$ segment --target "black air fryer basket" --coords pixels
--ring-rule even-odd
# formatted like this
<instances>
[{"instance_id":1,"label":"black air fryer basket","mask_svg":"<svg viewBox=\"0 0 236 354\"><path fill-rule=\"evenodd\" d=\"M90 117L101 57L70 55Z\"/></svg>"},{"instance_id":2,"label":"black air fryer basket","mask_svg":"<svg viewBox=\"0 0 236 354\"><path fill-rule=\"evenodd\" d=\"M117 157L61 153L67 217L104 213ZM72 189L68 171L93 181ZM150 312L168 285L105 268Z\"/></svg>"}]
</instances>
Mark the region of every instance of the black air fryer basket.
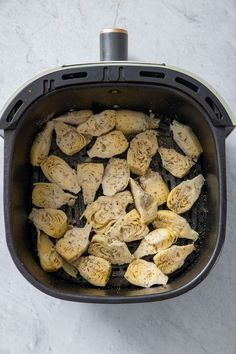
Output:
<instances>
[{"instance_id":1,"label":"black air fryer basket","mask_svg":"<svg viewBox=\"0 0 236 354\"><path fill-rule=\"evenodd\" d=\"M179 295L191 289L204 279L216 261L222 247L225 236L226 212L225 139L233 128L229 110L221 98L205 82L182 70L164 65L131 62L127 61L127 31L115 29L101 32L101 63L64 66L50 71L35 78L18 91L5 107L1 116L0 128L4 130L4 198L6 237L9 250L15 264L28 281L42 291L52 296L66 300L89 302L112 303L125 303L161 300ZM29 162L29 151L34 138L43 125L49 120L70 110L91 109L97 112L114 106L147 112L151 110L161 118L159 133L159 141L170 146L174 144L169 131L169 125L173 118L191 126L199 138L205 152L186 178L191 178L201 172L206 179L200 198L191 210L184 215L192 227L199 232L199 239L196 243L197 251L189 257L182 268L171 276L167 287L157 286L147 289L137 288L126 282L123 276L126 267L120 266L113 267L112 275L107 287L103 289L94 287L81 278L72 279L62 271L55 273L46 273L41 269L35 250L34 238L31 227L27 220L31 207L31 183L45 180L39 168L33 168ZM85 206L80 196L75 206L64 208L71 224L82 226L80 216ZM162 168L159 157L155 156L150 167L161 172L171 189L180 181ZM86 158L86 149L73 156L65 158L72 167ZM61 156L53 139L51 152ZM134 250L137 246L134 242L129 249Z\"/></svg>"}]
</instances>

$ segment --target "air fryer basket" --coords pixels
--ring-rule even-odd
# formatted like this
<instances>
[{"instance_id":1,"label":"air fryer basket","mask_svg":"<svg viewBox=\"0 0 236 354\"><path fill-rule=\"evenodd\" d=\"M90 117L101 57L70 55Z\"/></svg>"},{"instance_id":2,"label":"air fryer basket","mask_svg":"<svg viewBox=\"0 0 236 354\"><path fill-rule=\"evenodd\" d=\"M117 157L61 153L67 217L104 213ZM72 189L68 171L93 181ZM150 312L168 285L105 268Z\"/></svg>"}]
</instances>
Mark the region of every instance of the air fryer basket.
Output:
<instances>
[{"instance_id":1,"label":"air fryer basket","mask_svg":"<svg viewBox=\"0 0 236 354\"><path fill-rule=\"evenodd\" d=\"M225 156L225 137L232 128L232 123L224 107L211 90L197 80L181 72L165 66L124 62L109 62L94 64L70 66L52 71L36 79L23 88L10 102L3 113L0 124L4 131L5 146L4 183L5 222L7 243L14 262L23 275L36 287L48 294L63 299L75 301L110 303L153 301L176 296L194 287L207 275L215 262L223 244L225 233L226 203ZM90 108L97 112L114 106L147 112L151 110L161 117L158 141L163 145L177 147L170 136L169 123L174 118L191 126L200 139L204 152L198 163L192 168L186 179L202 173L207 180L199 199L192 209L184 215L200 236L196 244L197 250L187 261L184 267L172 275L166 287L157 286L149 289L141 289L128 284L123 277L125 266L114 266L111 279L105 289L94 287L81 278L75 279L69 277L62 270L55 273L46 273L41 269L36 255L34 237L31 225L26 220L31 208L31 183L45 180L39 168L32 168L29 162L29 152L33 139L45 122L72 109L76 110ZM82 197L80 195L74 207L65 207L70 223L81 226L82 222L79 218L84 208ZM170 187L174 187L180 181L163 169L158 155L153 159L151 167L161 172ZM71 157L64 157L74 167L86 158L86 149ZM55 143L54 136L51 151L62 156ZM135 242L129 246L132 251L138 246Z\"/></svg>"}]
</instances>

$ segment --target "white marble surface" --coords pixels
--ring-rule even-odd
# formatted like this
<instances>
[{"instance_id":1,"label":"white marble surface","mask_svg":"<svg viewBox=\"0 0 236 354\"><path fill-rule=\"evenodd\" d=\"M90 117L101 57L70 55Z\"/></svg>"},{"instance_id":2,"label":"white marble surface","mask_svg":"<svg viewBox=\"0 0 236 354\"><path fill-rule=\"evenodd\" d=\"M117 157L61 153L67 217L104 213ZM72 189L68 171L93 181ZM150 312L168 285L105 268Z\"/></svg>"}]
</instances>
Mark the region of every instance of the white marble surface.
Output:
<instances>
[{"instance_id":1,"label":"white marble surface","mask_svg":"<svg viewBox=\"0 0 236 354\"><path fill-rule=\"evenodd\" d=\"M82 353L86 354L95 353L125 353L145 354L152 353L185 354L220 353L231 354L236 353L236 244L235 225L236 191L235 187L236 173L236 136L233 132L226 141L228 194L228 210L226 242L221 256L216 266L206 280L192 291L178 298L168 301L138 305L94 305L63 302L46 296L28 284L16 269L12 262L7 249L4 236L3 203L0 204L0 354ZM98 57L98 33L103 27L120 26L129 29L130 53L131 59L165 63L183 67L203 77L221 93L236 115L236 95L235 90L236 68L236 0L221 1L199 0L146 1L136 0L83 0L66 1L0 0L0 107L19 85L41 71L61 64L96 61ZM2 177L3 143L0 138L0 149L1 201L2 199Z\"/></svg>"}]
</instances>

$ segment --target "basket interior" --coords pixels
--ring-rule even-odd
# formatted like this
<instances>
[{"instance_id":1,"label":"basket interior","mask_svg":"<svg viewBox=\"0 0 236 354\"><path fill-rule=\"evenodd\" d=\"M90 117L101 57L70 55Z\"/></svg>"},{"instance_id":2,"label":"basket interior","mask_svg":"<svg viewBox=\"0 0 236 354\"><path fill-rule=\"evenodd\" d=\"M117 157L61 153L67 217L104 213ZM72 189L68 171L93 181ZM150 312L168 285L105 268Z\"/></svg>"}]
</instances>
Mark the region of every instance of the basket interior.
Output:
<instances>
[{"instance_id":1,"label":"basket interior","mask_svg":"<svg viewBox=\"0 0 236 354\"><path fill-rule=\"evenodd\" d=\"M20 260L28 271L37 281L61 294L102 297L107 295L114 296L124 296L156 294L173 290L190 282L206 265L214 250L217 239L217 222L219 213L218 194L217 161L215 142L211 127L206 115L199 105L188 96L177 90L170 88L147 85L129 85L125 84L113 85L106 84L102 85L89 85L89 87L72 86L47 94L36 101L25 113L15 132L15 141L12 158L11 201L12 239L14 247ZM114 107L118 107L144 111L148 113L151 109L161 120L158 136L159 145L175 148L180 151L172 139L169 129L170 122L175 119L191 126L198 136L205 152L196 164L184 179L192 178L200 173L204 175L206 181L199 199L189 211L183 215L194 229L199 232L199 238L196 244L198 250L189 256L182 268L171 275L167 287L155 286L149 289L141 289L130 284L122 277L128 265L120 266L114 266L110 280L106 288L100 289L91 285L79 276L75 279L70 277L62 270L55 273L46 273L40 268L35 248L35 235L27 217L32 207L31 202L31 187L34 182L47 181L39 168L33 168L29 163L29 153L32 142L36 134L47 120L71 110L92 108L95 112ZM80 220L80 216L84 210L83 198L81 191L75 206L61 208L67 213L70 224L80 226L84 225L84 220ZM84 162L87 158L86 150L93 144L94 140L83 150L71 157L64 155L57 147L54 134L50 152L64 158L72 167L76 167L79 162ZM168 186L172 188L182 181L174 177L162 167L158 152L150 164L152 169L161 173ZM132 253L137 248L139 242L133 242L128 245ZM183 239L178 241L178 244L185 244L191 242ZM102 194L101 188L97 191L97 196ZM108 162L97 158L97 162ZM149 256L146 260L151 260L153 256Z\"/></svg>"}]
</instances>

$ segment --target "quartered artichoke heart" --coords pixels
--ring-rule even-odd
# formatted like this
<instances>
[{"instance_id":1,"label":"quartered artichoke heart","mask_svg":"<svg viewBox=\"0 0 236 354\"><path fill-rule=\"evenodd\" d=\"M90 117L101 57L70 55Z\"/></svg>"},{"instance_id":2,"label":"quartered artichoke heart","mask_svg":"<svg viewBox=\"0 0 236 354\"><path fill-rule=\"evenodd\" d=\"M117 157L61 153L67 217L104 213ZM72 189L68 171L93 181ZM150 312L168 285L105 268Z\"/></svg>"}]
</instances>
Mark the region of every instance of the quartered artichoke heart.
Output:
<instances>
[{"instance_id":1,"label":"quartered artichoke heart","mask_svg":"<svg viewBox=\"0 0 236 354\"><path fill-rule=\"evenodd\" d=\"M79 271L80 275L90 283L96 286L100 286L103 287L107 285L112 270L111 263L108 261L102 258L93 256L89 255L91 256L83 257L83 256L73 263L74 267L75 265Z\"/></svg>"},{"instance_id":2,"label":"quartered artichoke heart","mask_svg":"<svg viewBox=\"0 0 236 354\"><path fill-rule=\"evenodd\" d=\"M184 213L190 209L199 197L200 193L201 193L201 189L205 181L203 176L202 175L198 175L198 176L194 178L191 180L184 181L182 182L173 189L171 191L168 197L167 202L167 207L178 214Z\"/></svg>"},{"instance_id":3,"label":"quartered artichoke heart","mask_svg":"<svg viewBox=\"0 0 236 354\"><path fill-rule=\"evenodd\" d=\"M92 116L85 122L81 124L77 127L77 131L80 133L98 137L99 136L109 132L110 131L115 127L116 123L116 111L112 110L106 110L98 114Z\"/></svg>"},{"instance_id":4,"label":"quartered artichoke heart","mask_svg":"<svg viewBox=\"0 0 236 354\"><path fill-rule=\"evenodd\" d=\"M56 251L53 243L50 239L49 236L37 229L37 249L41 267L47 272L52 272L56 271L61 268L63 263L62 259Z\"/></svg>"},{"instance_id":5,"label":"quartered artichoke heart","mask_svg":"<svg viewBox=\"0 0 236 354\"><path fill-rule=\"evenodd\" d=\"M31 164L34 166L39 166L42 162L48 155L50 150L51 144L52 135L54 128L54 123L50 120L46 125L43 131L39 133L38 134L35 139L31 147L30 158Z\"/></svg>"},{"instance_id":6,"label":"quartered artichoke heart","mask_svg":"<svg viewBox=\"0 0 236 354\"><path fill-rule=\"evenodd\" d=\"M120 216L125 214L126 207L133 202L132 194L128 191L124 191L116 194L116 195L111 197L105 196L101 196L95 201L87 207L82 216L86 218L88 222L92 224L93 229L96 231L107 226L108 224L112 222L114 223Z\"/></svg>"},{"instance_id":7,"label":"quartered artichoke heart","mask_svg":"<svg viewBox=\"0 0 236 354\"><path fill-rule=\"evenodd\" d=\"M105 169L102 182L102 186L104 195L108 196L112 196L116 194L116 193L124 190L127 186L129 182L130 175L130 171L126 160L118 158L111 158L108 163Z\"/></svg>"},{"instance_id":8,"label":"quartered artichoke heart","mask_svg":"<svg viewBox=\"0 0 236 354\"><path fill-rule=\"evenodd\" d=\"M67 217L65 213L61 210L54 209L50 208L40 209L33 208L29 216L29 219L34 223L35 227L44 232L48 235L55 238L59 238L62 237L68 228Z\"/></svg>"},{"instance_id":9,"label":"quartered artichoke heart","mask_svg":"<svg viewBox=\"0 0 236 354\"><path fill-rule=\"evenodd\" d=\"M116 129L121 131L126 135L139 133L148 129L154 129L159 127L159 124L160 120L154 117L147 116L145 113L136 111L128 110L117 110L116 113Z\"/></svg>"},{"instance_id":10,"label":"quartered artichoke heart","mask_svg":"<svg viewBox=\"0 0 236 354\"><path fill-rule=\"evenodd\" d=\"M189 172L191 168L195 163L192 159L191 157L182 155L175 150L173 149L168 149L160 146L158 151L161 157L163 167L168 171L174 176L178 178L182 178L183 177Z\"/></svg>"},{"instance_id":11,"label":"quartered artichoke heart","mask_svg":"<svg viewBox=\"0 0 236 354\"><path fill-rule=\"evenodd\" d=\"M158 268L165 274L170 274L183 266L185 260L195 249L195 248L194 244L191 244L183 246L178 246L174 245L167 249L160 251L155 255L153 259Z\"/></svg>"},{"instance_id":12,"label":"quartered artichoke heart","mask_svg":"<svg viewBox=\"0 0 236 354\"><path fill-rule=\"evenodd\" d=\"M65 114L54 119L55 122L61 122L73 125L78 125L85 122L86 121L93 115L93 112L94 111L85 109L85 110L76 111L72 111Z\"/></svg>"},{"instance_id":13,"label":"quartered artichoke heart","mask_svg":"<svg viewBox=\"0 0 236 354\"><path fill-rule=\"evenodd\" d=\"M152 171L153 170L149 169L148 170L144 176L140 177L140 184L143 190L149 194L154 198L157 203L158 207L159 206L166 202L169 194L169 189L167 185L160 174L160 173Z\"/></svg>"},{"instance_id":14,"label":"quartered artichoke heart","mask_svg":"<svg viewBox=\"0 0 236 354\"><path fill-rule=\"evenodd\" d=\"M176 241L176 237L174 233L167 229L157 229L152 231L143 239L138 247L134 253L135 258L141 258L148 255L154 254L161 250L165 249L169 247Z\"/></svg>"},{"instance_id":15,"label":"quartered artichoke heart","mask_svg":"<svg viewBox=\"0 0 236 354\"><path fill-rule=\"evenodd\" d=\"M56 245L56 249L59 254L68 262L72 262L76 260L78 258L87 250L89 243L89 237L91 229L91 225L87 224L84 228L80 228L74 227L67 231L64 236L57 241Z\"/></svg>"},{"instance_id":16,"label":"quartered artichoke heart","mask_svg":"<svg viewBox=\"0 0 236 354\"><path fill-rule=\"evenodd\" d=\"M139 213L141 217L141 221L144 223L149 223L155 219L157 214L157 202L152 195L149 194L144 191L139 185L136 181L131 178L130 179L130 184L131 190L134 200L135 206Z\"/></svg>"},{"instance_id":17,"label":"quartered artichoke heart","mask_svg":"<svg viewBox=\"0 0 236 354\"><path fill-rule=\"evenodd\" d=\"M87 135L80 134L75 127L72 126L59 121L54 123L55 125L56 138L56 142L61 151L66 154L66 155L71 156L77 153L81 150L91 141L91 137Z\"/></svg>"},{"instance_id":18,"label":"quartered artichoke heart","mask_svg":"<svg viewBox=\"0 0 236 354\"><path fill-rule=\"evenodd\" d=\"M57 209L66 204L70 206L73 206L77 197L69 193L65 193L59 186L53 183L34 183L33 187L34 186L32 194L32 203L36 206L40 208L52 208Z\"/></svg>"},{"instance_id":19,"label":"quartered artichoke heart","mask_svg":"<svg viewBox=\"0 0 236 354\"><path fill-rule=\"evenodd\" d=\"M158 149L158 144L156 136L157 135L156 131L152 130L147 130L144 132L140 133L134 137L130 143L130 147L127 154L127 161L130 168L131 172L137 175L144 175L147 171L149 167L152 158L156 153Z\"/></svg>"},{"instance_id":20,"label":"quartered artichoke heart","mask_svg":"<svg viewBox=\"0 0 236 354\"><path fill-rule=\"evenodd\" d=\"M197 137L190 127L186 125L182 124L175 120L174 120L170 126L170 130L172 131L174 140L183 152L189 157L197 159L203 151L202 147Z\"/></svg>"},{"instance_id":21,"label":"quartered artichoke heart","mask_svg":"<svg viewBox=\"0 0 236 354\"><path fill-rule=\"evenodd\" d=\"M81 163L83 164L78 164L77 168L77 172L78 182L81 187L83 191L83 195L84 203L85 205L90 204L93 202L97 191L102 181L103 171L104 173L104 168L103 164L99 163Z\"/></svg>"},{"instance_id":22,"label":"quartered artichoke heart","mask_svg":"<svg viewBox=\"0 0 236 354\"><path fill-rule=\"evenodd\" d=\"M124 264L129 263L132 261L133 257L128 248L125 242L122 242L118 240L110 240L106 239L106 237L99 235L95 235L92 239L88 249L88 253L94 256L100 257L105 259L114 264L120 265Z\"/></svg>"},{"instance_id":23,"label":"quartered artichoke heart","mask_svg":"<svg viewBox=\"0 0 236 354\"><path fill-rule=\"evenodd\" d=\"M88 156L91 158L95 157L104 158L110 158L114 156L118 155L126 151L129 145L129 144L123 133L119 131L113 131L97 138L96 141L92 147L88 152Z\"/></svg>"},{"instance_id":24,"label":"quartered artichoke heart","mask_svg":"<svg viewBox=\"0 0 236 354\"><path fill-rule=\"evenodd\" d=\"M166 285L168 281L168 277L164 274L162 272L154 263L145 261L146 260L137 259L132 262L128 267L124 276L127 280L129 282L134 285L147 288L157 284L160 285Z\"/></svg>"},{"instance_id":25,"label":"quartered artichoke heart","mask_svg":"<svg viewBox=\"0 0 236 354\"><path fill-rule=\"evenodd\" d=\"M80 187L78 183L76 171L71 168L64 160L59 157L54 155L49 155L41 164L41 168L46 178L51 182L56 184L61 188L64 190L67 190L76 194L80 191Z\"/></svg>"},{"instance_id":26,"label":"quartered artichoke heart","mask_svg":"<svg viewBox=\"0 0 236 354\"><path fill-rule=\"evenodd\" d=\"M181 238L192 239L190 240L196 241L198 237L198 233L190 227L190 226L186 219L175 213L171 211L167 210L159 210L157 213L156 219L152 223L155 228L166 228L176 235L176 237Z\"/></svg>"},{"instance_id":27,"label":"quartered artichoke heart","mask_svg":"<svg viewBox=\"0 0 236 354\"><path fill-rule=\"evenodd\" d=\"M108 234L111 239L117 239L121 241L128 242L139 240L143 238L149 233L149 229L146 224L142 222L139 214L136 209L134 209L129 212L123 216L120 217L108 231Z\"/></svg>"}]
</instances>

